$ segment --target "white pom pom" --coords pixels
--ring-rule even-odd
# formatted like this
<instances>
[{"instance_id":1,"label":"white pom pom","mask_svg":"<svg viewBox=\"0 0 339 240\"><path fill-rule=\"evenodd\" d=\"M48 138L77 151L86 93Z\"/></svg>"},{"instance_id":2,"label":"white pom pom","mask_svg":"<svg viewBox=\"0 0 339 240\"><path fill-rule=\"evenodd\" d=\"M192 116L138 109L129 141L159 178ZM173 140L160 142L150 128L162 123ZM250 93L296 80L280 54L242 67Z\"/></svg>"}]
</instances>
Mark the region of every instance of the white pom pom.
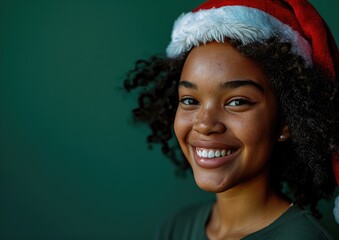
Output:
<instances>
[{"instance_id":1,"label":"white pom pom","mask_svg":"<svg viewBox=\"0 0 339 240\"><path fill-rule=\"evenodd\" d=\"M339 225L339 195L338 195L335 200L335 206L333 210L333 213L336 221Z\"/></svg>"}]
</instances>

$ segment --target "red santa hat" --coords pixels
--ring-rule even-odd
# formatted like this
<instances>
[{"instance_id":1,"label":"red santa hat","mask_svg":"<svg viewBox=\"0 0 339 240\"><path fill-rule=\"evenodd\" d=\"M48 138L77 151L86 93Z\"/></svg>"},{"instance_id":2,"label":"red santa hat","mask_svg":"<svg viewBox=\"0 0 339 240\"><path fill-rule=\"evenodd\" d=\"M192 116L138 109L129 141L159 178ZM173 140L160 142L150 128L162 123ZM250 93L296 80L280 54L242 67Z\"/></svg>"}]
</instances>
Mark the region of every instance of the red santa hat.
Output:
<instances>
[{"instance_id":1,"label":"red santa hat","mask_svg":"<svg viewBox=\"0 0 339 240\"><path fill-rule=\"evenodd\" d=\"M321 17L311 4L304 0L210 0L205 2L191 12L181 15L176 21L172 33L172 39L166 51L168 57L173 58L178 56L196 46L212 41L223 42L225 38L229 38L238 40L245 44L255 41L264 41L273 36L277 37L283 41L291 42L293 52L301 56L309 66L315 65L319 66L333 79L337 78L339 57L338 50L334 39L327 26Z\"/></svg>"},{"instance_id":2,"label":"red santa hat","mask_svg":"<svg viewBox=\"0 0 339 240\"><path fill-rule=\"evenodd\" d=\"M171 41L166 51L168 57L173 58L181 55L196 46L212 41L222 42L227 38L238 40L245 44L258 41L263 42L272 37L276 37L282 41L286 41L291 43L291 50L303 58L307 66L316 66L323 70L333 81L338 81L339 59L338 49L333 36L322 18L312 5L305 0L209 0L199 6L191 12L181 15L174 24ZM339 186L339 156L337 152L332 156L333 163L333 167L336 179ZM335 210L337 223L339 223L339 195L336 201L336 206Z\"/></svg>"}]
</instances>

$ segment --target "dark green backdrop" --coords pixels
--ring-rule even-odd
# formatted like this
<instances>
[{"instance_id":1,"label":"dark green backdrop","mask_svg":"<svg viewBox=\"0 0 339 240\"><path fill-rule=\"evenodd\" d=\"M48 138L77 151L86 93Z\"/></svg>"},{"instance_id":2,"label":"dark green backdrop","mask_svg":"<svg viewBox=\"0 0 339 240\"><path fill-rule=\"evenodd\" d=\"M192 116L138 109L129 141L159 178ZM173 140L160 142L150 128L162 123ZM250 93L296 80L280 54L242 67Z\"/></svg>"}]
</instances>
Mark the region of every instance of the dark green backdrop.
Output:
<instances>
[{"instance_id":1,"label":"dark green backdrop","mask_svg":"<svg viewBox=\"0 0 339 240\"><path fill-rule=\"evenodd\" d=\"M120 88L126 71L132 67L135 60L163 51L168 43L173 20L183 11L188 11L198 4L200 0L164 0L160 1L140 0L111 1L105 0L0 0L0 39L1 43L0 98L1 113L0 128L0 239L142 239L151 239L155 227L165 216L190 203L211 199L213 195L202 192L195 185L191 178L184 180L174 177L174 167L160 154L159 149L148 151L144 139L147 129L142 127L136 128L131 126L130 111L134 104L132 96L123 93ZM314 1L315 5L327 20L338 40L339 32L337 12L339 5L338 0ZM322 207L326 217L324 222L338 235L331 213L332 204L326 202Z\"/></svg>"}]
</instances>

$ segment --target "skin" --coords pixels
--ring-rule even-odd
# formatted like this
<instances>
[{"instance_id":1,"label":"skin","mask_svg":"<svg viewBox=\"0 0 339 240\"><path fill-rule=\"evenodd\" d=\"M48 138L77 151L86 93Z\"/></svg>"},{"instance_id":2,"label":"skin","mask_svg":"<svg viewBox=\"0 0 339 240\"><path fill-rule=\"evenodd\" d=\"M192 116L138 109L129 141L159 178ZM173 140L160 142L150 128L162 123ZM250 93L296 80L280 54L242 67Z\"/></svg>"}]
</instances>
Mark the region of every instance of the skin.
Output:
<instances>
[{"instance_id":1,"label":"skin","mask_svg":"<svg viewBox=\"0 0 339 240\"><path fill-rule=\"evenodd\" d=\"M228 43L216 43L212 42L195 48L189 53L183 68L178 89L180 101L175 118L174 127L176 135L182 150L192 168L197 185L205 191L216 192L217 200L206 228L207 236L211 239L238 239L263 228L271 223L283 213L289 207L289 202L273 191L269 185L269 161L274 144L278 141L280 134L287 129L279 129L277 122L277 107L275 97L264 73L253 61L244 57ZM229 156L212 158L197 156L196 150L225 150L230 153Z\"/></svg>"}]
</instances>

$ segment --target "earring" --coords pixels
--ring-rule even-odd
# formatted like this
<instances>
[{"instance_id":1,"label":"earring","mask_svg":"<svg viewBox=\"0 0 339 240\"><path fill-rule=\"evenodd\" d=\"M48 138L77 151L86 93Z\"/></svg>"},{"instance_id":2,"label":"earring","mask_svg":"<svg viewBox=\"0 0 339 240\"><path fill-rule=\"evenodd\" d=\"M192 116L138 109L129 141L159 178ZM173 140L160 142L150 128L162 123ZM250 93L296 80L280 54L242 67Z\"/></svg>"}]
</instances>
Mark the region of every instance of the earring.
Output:
<instances>
[{"instance_id":1,"label":"earring","mask_svg":"<svg viewBox=\"0 0 339 240\"><path fill-rule=\"evenodd\" d=\"M279 138L281 140L285 139L285 135L280 135Z\"/></svg>"}]
</instances>

